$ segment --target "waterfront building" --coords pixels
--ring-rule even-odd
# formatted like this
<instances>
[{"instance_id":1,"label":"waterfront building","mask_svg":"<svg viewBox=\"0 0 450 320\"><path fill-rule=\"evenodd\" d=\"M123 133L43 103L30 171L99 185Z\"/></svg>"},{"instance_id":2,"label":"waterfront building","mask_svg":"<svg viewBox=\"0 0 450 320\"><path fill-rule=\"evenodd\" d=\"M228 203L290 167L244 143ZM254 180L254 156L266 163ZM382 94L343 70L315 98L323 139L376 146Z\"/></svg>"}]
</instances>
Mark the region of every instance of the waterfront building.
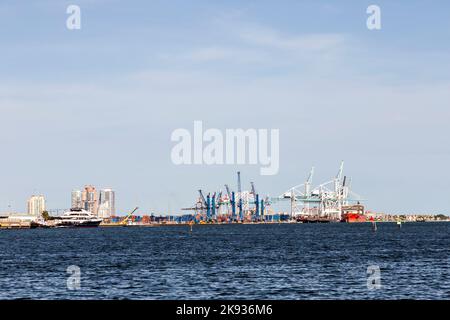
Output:
<instances>
[{"instance_id":1,"label":"waterfront building","mask_svg":"<svg viewBox=\"0 0 450 320\"><path fill-rule=\"evenodd\" d=\"M86 185L82 193L82 201L83 209L90 212L95 215L98 215L98 195L97 191L95 187L91 185Z\"/></svg>"},{"instance_id":2,"label":"waterfront building","mask_svg":"<svg viewBox=\"0 0 450 320\"><path fill-rule=\"evenodd\" d=\"M28 201L27 205L28 211L28 215L36 217L40 217L42 214L46 209L45 200L44 196L40 195L32 195Z\"/></svg>"},{"instance_id":3,"label":"waterfront building","mask_svg":"<svg viewBox=\"0 0 450 320\"><path fill-rule=\"evenodd\" d=\"M71 208L73 208L82 209L83 207L82 195L82 191L80 190L73 190L71 194Z\"/></svg>"},{"instance_id":4,"label":"waterfront building","mask_svg":"<svg viewBox=\"0 0 450 320\"><path fill-rule=\"evenodd\" d=\"M109 218L113 216L115 216L116 212L115 211L115 192L111 188L107 188L100 191L100 201L98 213L98 216L105 219L105 218Z\"/></svg>"}]
</instances>

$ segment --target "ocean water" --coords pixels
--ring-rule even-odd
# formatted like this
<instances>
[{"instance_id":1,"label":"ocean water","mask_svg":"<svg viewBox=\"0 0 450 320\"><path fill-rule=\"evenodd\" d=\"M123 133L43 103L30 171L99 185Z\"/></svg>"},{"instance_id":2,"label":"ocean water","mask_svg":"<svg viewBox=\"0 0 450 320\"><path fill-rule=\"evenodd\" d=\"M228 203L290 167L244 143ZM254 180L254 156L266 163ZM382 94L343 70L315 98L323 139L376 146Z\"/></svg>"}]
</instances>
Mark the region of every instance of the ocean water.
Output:
<instances>
[{"instance_id":1,"label":"ocean water","mask_svg":"<svg viewBox=\"0 0 450 320\"><path fill-rule=\"evenodd\" d=\"M406 223L400 229L393 223L378 224L378 231L374 232L369 224L224 225L206 226L194 226L191 234L188 227L66 229L0 230L0 299L286 299L290 300L309 299L450 299L450 223ZM69 266L78 266L80 273L79 289L69 290L67 282L77 274L67 273ZM368 286L368 268L380 271L379 287Z\"/></svg>"}]
</instances>

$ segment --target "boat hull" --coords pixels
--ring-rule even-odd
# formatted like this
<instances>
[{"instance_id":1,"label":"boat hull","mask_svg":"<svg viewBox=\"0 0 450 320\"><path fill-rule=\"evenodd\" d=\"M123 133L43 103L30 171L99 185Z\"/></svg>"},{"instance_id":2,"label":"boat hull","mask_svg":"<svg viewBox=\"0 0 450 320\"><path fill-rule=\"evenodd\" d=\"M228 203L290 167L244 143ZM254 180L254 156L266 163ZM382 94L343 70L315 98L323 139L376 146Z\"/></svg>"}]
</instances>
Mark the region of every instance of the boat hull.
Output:
<instances>
[{"instance_id":1,"label":"boat hull","mask_svg":"<svg viewBox=\"0 0 450 320\"><path fill-rule=\"evenodd\" d=\"M346 214L342 216L342 222L351 223L358 223L367 222L367 219L365 215L359 214Z\"/></svg>"},{"instance_id":2,"label":"boat hull","mask_svg":"<svg viewBox=\"0 0 450 320\"><path fill-rule=\"evenodd\" d=\"M85 221L81 222L75 221L62 221L58 223L57 223L56 227L67 228L95 228L100 226L101 220L97 221Z\"/></svg>"}]
</instances>

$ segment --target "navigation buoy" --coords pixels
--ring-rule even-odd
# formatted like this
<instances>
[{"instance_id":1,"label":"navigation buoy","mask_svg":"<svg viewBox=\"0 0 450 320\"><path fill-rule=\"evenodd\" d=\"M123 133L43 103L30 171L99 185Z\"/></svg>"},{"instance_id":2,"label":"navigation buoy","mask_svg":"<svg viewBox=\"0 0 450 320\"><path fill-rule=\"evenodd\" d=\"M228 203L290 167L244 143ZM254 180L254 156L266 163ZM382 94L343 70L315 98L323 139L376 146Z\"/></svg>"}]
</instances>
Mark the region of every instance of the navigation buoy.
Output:
<instances>
[{"instance_id":1,"label":"navigation buoy","mask_svg":"<svg viewBox=\"0 0 450 320\"><path fill-rule=\"evenodd\" d=\"M371 216L369 220L372 222L372 228L374 232L377 231L377 227L375 219L372 217Z\"/></svg>"}]
</instances>

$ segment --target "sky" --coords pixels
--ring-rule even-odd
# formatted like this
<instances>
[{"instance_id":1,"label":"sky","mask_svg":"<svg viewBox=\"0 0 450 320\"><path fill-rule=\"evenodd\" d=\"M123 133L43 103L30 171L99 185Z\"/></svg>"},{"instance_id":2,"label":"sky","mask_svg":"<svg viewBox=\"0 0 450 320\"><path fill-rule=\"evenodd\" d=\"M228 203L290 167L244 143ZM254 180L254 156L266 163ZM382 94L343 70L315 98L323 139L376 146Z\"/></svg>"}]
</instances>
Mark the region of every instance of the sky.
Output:
<instances>
[{"instance_id":1,"label":"sky","mask_svg":"<svg viewBox=\"0 0 450 320\"><path fill-rule=\"evenodd\" d=\"M1 0L0 5L0 211L25 212L27 198L33 194L45 194L49 209L70 208L70 191L88 184L115 189L118 213L126 213L138 205L141 213L176 213L196 202L197 190L219 191L226 182L236 189L236 171L240 169L245 189L254 180L258 192L274 197L305 180L312 166L316 167L315 184L327 181L337 173L340 161L345 160L345 174L352 177L352 189L366 199L367 209L379 212L402 213L450 213L450 149L448 143L450 132L450 3L446 1L244 1L152 1L60 0L15 1ZM194 120L201 120L206 128L280 129L280 170L276 176L260 176L259 165L207 165L175 166L171 160L171 133L178 128L193 130ZM368 30L366 9L371 3L381 7L381 30ZM67 7L72 4L81 7L81 30L66 29Z\"/></svg>"}]
</instances>

